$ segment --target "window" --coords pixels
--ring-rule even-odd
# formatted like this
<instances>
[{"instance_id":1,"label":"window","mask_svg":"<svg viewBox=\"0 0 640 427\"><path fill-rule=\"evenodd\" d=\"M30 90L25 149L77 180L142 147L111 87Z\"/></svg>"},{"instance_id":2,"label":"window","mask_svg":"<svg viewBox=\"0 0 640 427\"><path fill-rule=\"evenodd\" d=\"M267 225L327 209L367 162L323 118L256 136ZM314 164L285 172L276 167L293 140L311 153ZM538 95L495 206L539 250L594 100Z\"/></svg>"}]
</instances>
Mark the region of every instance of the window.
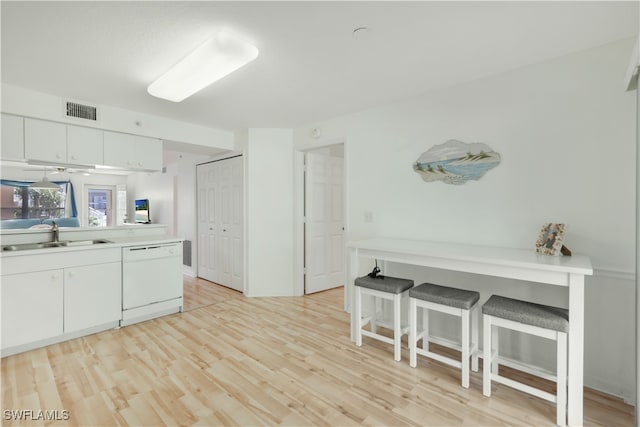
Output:
<instances>
[{"instance_id":1,"label":"window","mask_svg":"<svg viewBox=\"0 0 640 427\"><path fill-rule=\"evenodd\" d=\"M85 188L86 202L85 207L86 211L83 215L87 222L87 226L92 227L101 227L122 225L126 217L126 185L87 185Z\"/></svg>"},{"instance_id":2,"label":"window","mask_svg":"<svg viewBox=\"0 0 640 427\"><path fill-rule=\"evenodd\" d=\"M117 187L117 210L116 225L124 225L127 221L127 196L126 185L120 183Z\"/></svg>"},{"instance_id":3,"label":"window","mask_svg":"<svg viewBox=\"0 0 640 427\"><path fill-rule=\"evenodd\" d=\"M27 219L34 218L39 219L58 218L68 216L73 216L69 205L67 202L67 189L68 183L59 183L60 191L44 189L36 189L30 188L28 182L10 181L3 181L0 187L0 219Z\"/></svg>"},{"instance_id":4,"label":"window","mask_svg":"<svg viewBox=\"0 0 640 427\"><path fill-rule=\"evenodd\" d=\"M112 216L112 188L94 188L96 187L87 189L88 213L88 227L103 227L113 225Z\"/></svg>"}]
</instances>

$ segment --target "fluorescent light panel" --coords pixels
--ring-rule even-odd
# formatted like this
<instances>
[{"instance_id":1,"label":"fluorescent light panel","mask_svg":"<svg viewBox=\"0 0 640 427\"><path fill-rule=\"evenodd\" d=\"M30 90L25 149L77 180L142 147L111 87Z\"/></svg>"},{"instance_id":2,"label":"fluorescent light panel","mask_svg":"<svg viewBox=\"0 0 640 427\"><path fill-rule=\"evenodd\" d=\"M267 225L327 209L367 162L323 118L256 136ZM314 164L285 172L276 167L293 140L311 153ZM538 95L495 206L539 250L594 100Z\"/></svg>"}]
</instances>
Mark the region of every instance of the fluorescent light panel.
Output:
<instances>
[{"instance_id":1,"label":"fluorescent light panel","mask_svg":"<svg viewBox=\"0 0 640 427\"><path fill-rule=\"evenodd\" d=\"M221 32L211 39L205 42L146 88L148 93L154 96L178 103L183 100L250 62L258 56L258 48L242 40L236 38L225 32Z\"/></svg>"}]
</instances>

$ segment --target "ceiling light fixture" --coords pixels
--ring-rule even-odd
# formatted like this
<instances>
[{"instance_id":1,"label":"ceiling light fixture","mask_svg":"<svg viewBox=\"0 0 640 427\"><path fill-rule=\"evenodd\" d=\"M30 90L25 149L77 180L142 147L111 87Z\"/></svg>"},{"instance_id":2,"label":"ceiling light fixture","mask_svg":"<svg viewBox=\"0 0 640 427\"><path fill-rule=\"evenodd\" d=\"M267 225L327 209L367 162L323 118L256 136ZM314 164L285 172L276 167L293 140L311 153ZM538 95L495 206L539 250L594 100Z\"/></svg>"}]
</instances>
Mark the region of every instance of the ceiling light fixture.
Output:
<instances>
[{"instance_id":1,"label":"ceiling light fixture","mask_svg":"<svg viewBox=\"0 0 640 427\"><path fill-rule=\"evenodd\" d=\"M183 100L250 62L258 56L258 48L225 32L220 32L214 37L204 43L171 68L147 88L148 93L154 96L178 103Z\"/></svg>"}]
</instances>

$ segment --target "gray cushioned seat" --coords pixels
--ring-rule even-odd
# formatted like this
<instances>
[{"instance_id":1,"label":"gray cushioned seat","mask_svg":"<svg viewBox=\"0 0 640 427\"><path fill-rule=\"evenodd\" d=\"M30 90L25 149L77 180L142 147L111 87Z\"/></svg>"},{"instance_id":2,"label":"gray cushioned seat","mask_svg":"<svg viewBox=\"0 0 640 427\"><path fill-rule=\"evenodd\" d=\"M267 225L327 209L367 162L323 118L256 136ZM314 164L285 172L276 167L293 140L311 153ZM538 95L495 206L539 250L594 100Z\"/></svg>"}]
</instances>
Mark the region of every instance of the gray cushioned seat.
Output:
<instances>
[{"instance_id":1,"label":"gray cushioned seat","mask_svg":"<svg viewBox=\"0 0 640 427\"><path fill-rule=\"evenodd\" d=\"M482 313L496 317L502 318L525 324L531 325L562 332L568 332L569 324L569 313L567 309L560 308L533 303L500 296L492 295L482 307Z\"/></svg>"},{"instance_id":2,"label":"gray cushioned seat","mask_svg":"<svg viewBox=\"0 0 640 427\"><path fill-rule=\"evenodd\" d=\"M422 284L409 290L409 297L462 309L468 310L478 301L480 296L479 292L459 289L450 287L427 283Z\"/></svg>"},{"instance_id":3,"label":"gray cushioned seat","mask_svg":"<svg viewBox=\"0 0 640 427\"><path fill-rule=\"evenodd\" d=\"M396 278L387 276L372 278L368 276L365 276L355 279L355 285L358 286L393 294L398 294L414 286L414 281L409 279Z\"/></svg>"}]
</instances>

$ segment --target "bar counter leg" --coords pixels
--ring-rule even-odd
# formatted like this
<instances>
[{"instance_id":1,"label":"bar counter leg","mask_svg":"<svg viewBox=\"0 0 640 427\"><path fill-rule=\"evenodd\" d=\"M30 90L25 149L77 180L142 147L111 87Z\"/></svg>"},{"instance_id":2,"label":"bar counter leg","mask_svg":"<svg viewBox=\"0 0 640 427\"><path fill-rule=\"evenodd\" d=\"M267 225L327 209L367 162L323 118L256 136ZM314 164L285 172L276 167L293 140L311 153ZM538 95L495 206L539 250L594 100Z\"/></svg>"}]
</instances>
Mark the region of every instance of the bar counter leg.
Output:
<instances>
[{"instance_id":1,"label":"bar counter leg","mask_svg":"<svg viewBox=\"0 0 640 427\"><path fill-rule=\"evenodd\" d=\"M352 248L349 251L349 263L348 268L347 283L345 283L345 310L349 312L351 316L351 329L350 338L352 342L356 340L356 332L355 297L355 285L354 285L359 269L359 262L357 250L358 249Z\"/></svg>"},{"instance_id":2,"label":"bar counter leg","mask_svg":"<svg viewBox=\"0 0 640 427\"><path fill-rule=\"evenodd\" d=\"M569 334L568 339L569 343L568 364L568 422L569 426L578 426L583 425L583 376L584 354L584 276L580 274L569 274Z\"/></svg>"}]
</instances>

